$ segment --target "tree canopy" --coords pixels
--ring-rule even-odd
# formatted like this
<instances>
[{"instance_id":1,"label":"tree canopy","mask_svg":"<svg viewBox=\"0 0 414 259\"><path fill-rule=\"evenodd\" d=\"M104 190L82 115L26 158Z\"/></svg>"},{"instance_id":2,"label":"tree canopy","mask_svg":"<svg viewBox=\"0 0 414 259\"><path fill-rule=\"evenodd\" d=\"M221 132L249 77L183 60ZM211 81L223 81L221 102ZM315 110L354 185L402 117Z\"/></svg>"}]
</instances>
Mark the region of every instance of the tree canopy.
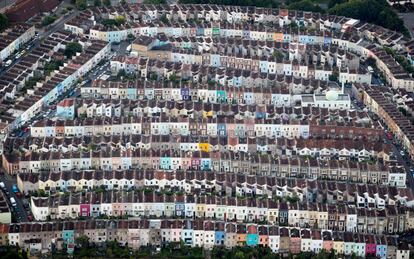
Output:
<instances>
[{"instance_id":1,"label":"tree canopy","mask_svg":"<svg viewBox=\"0 0 414 259\"><path fill-rule=\"evenodd\" d=\"M363 21L376 24L395 31L401 32L408 36L408 32L403 22L387 3L381 0L351 0L346 2L337 4L332 7L329 11L330 14L338 15L362 20Z\"/></svg>"},{"instance_id":2,"label":"tree canopy","mask_svg":"<svg viewBox=\"0 0 414 259\"><path fill-rule=\"evenodd\" d=\"M143 3L146 4L166 4L166 0L144 0Z\"/></svg>"},{"instance_id":3,"label":"tree canopy","mask_svg":"<svg viewBox=\"0 0 414 259\"><path fill-rule=\"evenodd\" d=\"M1 13L0 14L0 32L4 31L8 26L9 22L9 20L7 16L5 14Z\"/></svg>"},{"instance_id":4,"label":"tree canopy","mask_svg":"<svg viewBox=\"0 0 414 259\"><path fill-rule=\"evenodd\" d=\"M76 0L75 3L75 4L77 8L77 9L81 10L85 10L87 6L86 0Z\"/></svg>"},{"instance_id":5,"label":"tree canopy","mask_svg":"<svg viewBox=\"0 0 414 259\"><path fill-rule=\"evenodd\" d=\"M71 42L67 44L66 48L64 53L67 58L70 58L78 52L82 52L82 45L76 42Z\"/></svg>"},{"instance_id":6,"label":"tree canopy","mask_svg":"<svg viewBox=\"0 0 414 259\"><path fill-rule=\"evenodd\" d=\"M288 5L288 9L297 10L307 11L323 13L326 11L319 6L319 5L314 3L310 0L300 0L302 1L294 2Z\"/></svg>"},{"instance_id":7,"label":"tree canopy","mask_svg":"<svg viewBox=\"0 0 414 259\"><path fill-rule=\"evenodd\" d=\"M199 4L211 4L230 5L249 6L266 7L271 8L275 8L279 7L279 0L265 0L257 2L253 0L210 0L206 1L200 0L180 0L180 3L185 4L192 4L190 3Z\"/></svg>"}]
</instances>

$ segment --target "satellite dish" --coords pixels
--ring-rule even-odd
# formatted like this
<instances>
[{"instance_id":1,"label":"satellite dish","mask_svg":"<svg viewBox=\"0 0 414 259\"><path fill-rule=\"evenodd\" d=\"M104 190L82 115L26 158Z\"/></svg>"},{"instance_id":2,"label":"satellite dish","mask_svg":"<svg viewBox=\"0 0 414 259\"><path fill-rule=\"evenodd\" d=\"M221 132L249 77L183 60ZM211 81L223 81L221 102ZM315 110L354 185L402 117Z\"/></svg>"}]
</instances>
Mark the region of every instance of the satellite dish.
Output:
<instances>
[{"instance_id":1,"label":"satellite dish","mask_svg":"<svg viewBox=\"0 0 414 259\"><path fill-rule=\"evenodd\" d=\"M338 91L334 90L330 90L326 92L326 100L330 101L334 101L338 100L339 95Z\"/></svg>"}]
</instances>

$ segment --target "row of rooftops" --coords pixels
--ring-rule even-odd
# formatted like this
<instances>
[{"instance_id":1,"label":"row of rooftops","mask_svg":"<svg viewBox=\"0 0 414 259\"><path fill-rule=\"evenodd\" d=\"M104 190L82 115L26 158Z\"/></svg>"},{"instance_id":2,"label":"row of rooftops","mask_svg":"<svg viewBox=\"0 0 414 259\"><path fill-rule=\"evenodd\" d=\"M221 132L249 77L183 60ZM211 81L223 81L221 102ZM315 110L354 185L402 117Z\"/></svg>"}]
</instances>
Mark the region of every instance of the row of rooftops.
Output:
<instances>
[{"instance_id":1,"label":"row of rooftops","mask_svg":"<svg viewBox=\"0 0 414 259\"><path fill-rule=\"evenodd\" d=\"M244 206L252 208L256 207L263 209L291 210L328 212L330 214L355 214L359 216L378 217L385 217L400 214L405 216L406 212L410 208L402 207L398 207L390 205L385 208L377 209L354 208L350 207L345 204L332 204L309 202L280 202L270 198L244 197L224 197L220 195L200 194L166 194L148 190L133 190L128 192L122 191L107 191L98 193L94 192L74 193L70 193L67 195L61 195L57 194L46 197L31 197L32 204L38 208L44 207L55 208L62 206L82 205L86 204L91 205L116 204L121 204L125 206L132 203L140 203L144 207L150 203L173 203L177 204L182 203L201 205L234 206L240 207ZM383 200L389 194L381 196ZM302 190L296 190L296 192L302 192ZM364 197L363 192L360 196Z\"/></svg>"},{"instance_id":2,"label":"row of rooftops","mask_svg":"<svg viewBox=\"0 0 414 259\"><path fill-rule=\"evenodd\" d=\"M274 49L286 51L293 50L297 50L301 52L321 52L342 55L346 54L346 50L340 48L336 45L326 45L312 44L289 42L283 42L271 40L259 40L247 38L235 37L224 37L220 36L210 37L182 36L168 36L164 33L159 33L152 37L141 35L137 37L133 44L144 45L157 41L164 44L168 43L177 46L188 47L187 43L191 43L191 45L203 47L208 46L210 47L215 46L226 45L232 47L247 48L268 50L270 49Z\"/></svg>"},{"instance_id":3,"label":"row of rooftops","mask_svg":"<svg viewBox=\"0 0 414 259\"><path fill-rule=\"evenodd\" d=\"M246 186L262 188L271 188L291 190L305 190L316 193L345 193L352 194L356 193L363 197L365 192L370 196L378 195L379 197L384 198L388 195L393 196L407 197L409 199L413 199L410 189L391 186L372 184L322 180L280 177L274 176L252 175L248 175L240 173L222 172L210 172L191 170L178 170L170 171L150 169L138 169L134 170L103 171L99 170L76 170L56 172L44 171L37 173L21 173L17 176L23 185L45 183L50 181L55 182L73 182L76 186L76 182L95 181L110 180L125 181L134 181L134 187L136 182L155 187L161 187L162 183L166 186L172 187L173 183L184 182L192 182L200 184L216 184L224 186ZM376 171L380 172L388 170L385 165L378 164L359 163L368 171ZM345 164L348 162L331 160L330 164ZM317 168L318 163L310 165ZM119 185L120 189L124 187Z\"/></svg>"},{"instance_id":4,"label":"row of rooftops","mask_svg":"<svg viewBox=\"0 0 414 259\"><path fill-rule=\"evenodd\" d=\"M228 234L250 234L272 236L279 236L282 238L305 238L317 240L340 242L362 243L393 246L403 250L409 250L408 245L404 243L399 243L396 236L365 234L346 232L322 230L316 230L265 225L205 220L191 220L169 219L154 220L152 219L142 219L138 220L94 220L72 221L39 222L31 223L3 224L1 228L3 234L17 234L47 232L58 233L68 231L74 231L79 235L87 231L100 230L111 230L115 234L117 229L121 234L123 230L145 229L149 230L176 229L194 231L219 231Z\"/></svg>"},{"instance_id":5,"label":"row of rooftops","mask_svg":"<svg viewBox=\"0 0 414 259\"><path fill-rule=\"evenodd\" d=\"M1 191L0 194L0 215L4 213L10 213L9 204L8 206L7 198L4 193L4 192Z\"/></svg>"},{"instance_id":6,"label":"row of rooftops","mask_svg":"<svg viewBox=\"0 0 414 259\"><path fill-rule=\"evenodd\" d=\"M333 60L318 64L316 58L312 57L316 62L311 62L309 58L303 56L302 61L295 59L291 60L287 58L275 57L270 54L263 53L261 56L239 53L227 53L229 49L223 46L223 51L205 51L201 52L195 49L191 49L171 48L169 52L172 56L171 61L153 60L151 59L147 62L145 58L138 59L136 58L116 58L111 64L125 64L127 68L132 66L138 71L150 68L150 72L165 69L168 71L172 71L177 74L185 74L214 76L215 73L221 77L226 76L227 79L236 78L245 79L249 77L252 79L260 79L272 81L279 80L284 77L290 77L297 81L319 80L311 78L319 71L331 71L337 69L333 65ZM247 69L234 68L239 62L246 63L243 65L259 69L261 66L260 62L268 62L274 65L274 70L267 72L254 71ZM368 73L364 67L350 68L342 65L339 72L364 75ZM182 63L178 60L180 55L187 55L201 58L198 64L188 64ZM227 68L202 65L202 64L208 64L215 54L220 55L220 62L224 64L229 63ZM281 74L286 67L294 73L306 67L306 70L302 77L295 77ZM353 59L348 52L345 57ZM265 70L269 64L266 63Z\"/></svg>"},{"instance_id":7,"label":"row of rooftops","mask_svg":"<svg viewBox=\"0 0 414 259\"><path fill-rule=\"evenodd\" d=\"M110 24L112 25L103 24L101 20L93 21L91 18L78 20L76 16L75 18L65 24L73 26L89 28L90 30L106 32L129 30L133 30L159 27L158 31L162 32L171 28L178 28L182 29L193 30L192 34L194 35L198 32L195 30L206 29L211 29L243 31L280 34L293 36L296 35L302 35L305 37L320 37L333 38L345 40L349 40L355 43L359 41L360 38L356 30L352 28L345 32L342 32L334 30L324 30L320 28L315 28L309 29L305 27L297 27L281 26L278 21L270 21L266 23L259 23L253 24L248 21L242 21L235 23L222 20L218 21L192 20L170 20L166 21L158 20L144 21L134 20L136 19L127 20L125 24L118 25ZM218 33L214 32L212 34L219 34L219 30Z\"/></svg>"},{"instance_id":8,"label":"row of rooftops","mask_svg":"<svg viewBox=\"0 0 414 259\"><path fill-rule=\"evenodd\" d=\"M171 148L174 145L184 145L188 143L194 143L202 145L208 145L213 147L220 146L225 146L248 145L268 147L272 150L272 146L280 150L334 150L351 152L353 150L360 151L365 150L369 152L383 152L387 154L391 151L389 144L385 144L381 141L360 142L360 140L342 139L292 139L263 136L255 137L243 136L226 136L192 135L185 136L167 135L144 135L139 134L135 135L126 135L98 136L92 137L88 136L70 137L38 137L16 138L8 138L4 141L3 150L22 150L57 149L64 147L68 148L72 147L78 149L87 149L89 145L96 145L102 147L106 145L114 147L134 148L143 144L147 144L154 145L160 143L164 143Z\"/></svg>"},{"instance_id":9,"label":"row of rooftops","mask_svg":"<svg viewBox=\"0 0 414 259\"><path fill-rule=\"evenodd\" d=\"M376 25L366 23L346 17L293 10L264 8L253 7L249 10L241 6L214 6L218 9L212 12L217 16L211 20L222 21L228 20L230 16L234 15L234 19L242 21L251 20L271 22L277 19L295 21L303 21L309 23L333 24L339 28L343 28L347 30L352 29L359 31L364 31L375 32L376 36L386 39L389 38L394 41L403 38L401 34ZM191 22L200 22L199 16L205 17L211 10L211 5L199 5L196 9L189 5L153 6L145 5L128 5L121 7L102 7L94 8L84 11L84 17L95 19L101 17L107 17L108 15L125 14L128 20L138 20L138 18L149 20L153 20L166 14L171 14L175 19L177 16Z\"/></svg>"},{"instance_id":10,"label":"row of rooftops","mask_svg":"<svg viewBox=\"0 0 414 259\"><path fill-rule=\"evenodd\" d=\"M392 102L385 96L383 92L377 90L369 86L362 86L369 97L373 99L394 122L401 130L402 132L411 142L414 141L414 128L410 120L405 116L401 112L398 108L396 104Z\"/></svg>"},{"instance_id":11,"label":"row of rooftops","mask_svg":"<svg viewBox=\"0 0 414 259\"><path fill-rule=\"evenodd\" d=\"M83 65L105 47L108 44L105 42L95 40L90 42L91 44L82 51L82 55L76 56L69 61L69 63L44 81L41 86L35 90L33 95L25 96L23 100L21 100L14 105L14 110L20 110L24 112L34 104L33 100L36 96L40 97L36 100L39 100L49 93L52 90L60 83L64 81L68 76L70 76L77 71L79 67Z\"/></svg>"},{"instance_id":12,"label":"row of rooftops","mask_svg":"<svg viewBox=\"0 0 414 259\"><path fill-rule=\"evenodd\" d=\"M2 156L10 163L20 163L23 167L25 163L32 169L43 170L54 166L60 168L60 163L64 166L74 167L80 162L78 160L89 161L100 166L105 165L109 169L122 161L129 162L129 166L137 167L139 163L143 169L150 166L169 167L173 161L175 167L186 167L184 168L200 167L208 170L221 164L221 166L227 165L233 167L242 168L246 167L258 169L259 165L262 169L267 171L276 170L282 171L288 169L286 172L292 169L296 170L314 168L332 170L343 169L344 172L358 172L375 171L376 167L383 168L382 163L387 163L384 171L394 174L406 174L405 169L398 165L394 166L394 162L375 162L380 164L375 167L371 167L367 166L367 162L357 162L350 160L334 160L326 161L314 158L308 158L304 159L295 157L289 158L267 154L224 151L193 151L167 150L139 148L123 150L119 148L102 147L98 150L92 151L86 150L78 151L70 150L66 152L56 151L33 151L23 154L16 151L11 153L5 152ZM91 164L84 167L90 168ZM40 165L35 162L41 162Z\"/></svg>"},{"instance_id":13,"label":"row of rooftops","mask_svg":"<svg viewBox=\"0 0 414 259\"><path fill-rule=\"evenodd\" d=\"M183 74L189 72L205 76L203 75L214 77L240 78L256 80L257 79L268 80L276 85L262 86L264 85L251 85L233 86L221 85L214 81L210 83L198 83L180 80L179 82L164 80L149 81L137 80L130 80L125 82L115 81L106 81L99 79L93 81L91 87L100 88L121 88L152 89L179 89L179 88L192 90L222 90L236 92L248 91L279 94L277 93L291 94L291 87L298 87L302 86L314 90L325 90L329 87L337 84L323 80L302 78L286 75L255 72L248 70L230 68L220 68L216 67L184 64L176 62L162 61L149 62L147 66L152 67L172 69L179 73ZM119 59L121 63L129 64L130 59ZM83 88L88 88L88 86L83 86Z\"/></svg>"},{"instance_id":14,"label":"row of rooftops","mask_svg":"<svg viewBox=\"0 0 414 259\"><path fill-rule=\"evenodd\" d=\"M102 99L77 99L74 103L69 106L61 106L64 107L70 107L74 106L75 109L86 108L96 108L101 106L105 108L111 107L115 108L120 107L124 110L146 113L160 113L159 116L163 117L163 114L169 114L174 117L172 113L177 113L176 117L181 117L177 114L181 111L189 113L194 113L193 118L197 119L199 113L209 113L205 116L220 118L219 117L227 118L238 115L242 117L254 119L276 119L282 117L293 117L291 118L302 117L317 118L329 121L329 117L333 120L362 121L370 121L368 114L364 111L350 110L329 110L329 108L308 106L304 107L279 106L271 104L267 104L213 103L188 100L182 101L170 100L172 101L154 99L146 100L130 100ZM124 121L128 121L132 122L141 116L127 116L126 114L120 118L102 118L98 117L94 118L77 118L73 125L85 124L82 122L87 120L86 124L91 124L95 119L97 124L120 124ZM58 120L54 123L49 119L44 119L33 125L36 126L63 126L63 123Z\"/></svg>"},{"instance_id":15,"label":"row of rooftops","mask_svg":"<svg viewBox=\"0 0 414 259\"><path fill-rule=\"evenodd\" d=\"M230 15L238 13L243 14L243 17L252 20L257 18L261 15L268 16L269 18L264 20L271 20L270 18L277 19L278 17L282 18L286 17L290 20L294 20L319 21L323 22L328 21L333 23L344 24L351 21L357 22L358 21L346 17L301 11L282 9L278 9L255 7L238 6L216 5L194 5L177 4L173 5L128 5L120 7L98 7L89 9L85 13L90 16L104 16L117 13L127 13L131 14L131 17L137 17L146 13L155 13L159 16L167 13L174 14L180 13L191 19L189 16L195 16L204 15L212 11L215 14L223 13L223 14L227 13Z\"/></svg>"},{"instance_id":16,"label":"row of rooftops","mask_svg":"<svg viewBox=\"0 0 414 259\"><path fill-rule=\"evenodd\" d=\"M258 125L265 125L277 127L283 125L299 132L299 125L306 127L320 126L354 127L359 128L374 129L376 124L366 120L356 121L335 119L325 119L318 116L309 118L305 117L301 118L285 116L278 118L255 118L243 117L235 118L235 115L218 115L215 117L208 117L208 115L197 115L190 119L187 115L182 115L177 117L173 117L160 111L161 115L154 117L149 117L144 115L131 118L117 118L113 117L109 118L89 118L73 120L68 120L63 125L62 122L52 123L46 121L44 125L36 123L35 127L79 127L96 126L132 124L141 124L141 132L144 128L150 130L151 125L159 125L159 123L165 123L169 130L176 128L180 132L187 132L193 127L207 127L208 124L215 124L227 131L234 131L234 129L230 129L228 125L243 125L250 126L251 130L260 126ZM173 123L180 123L183 127L178 129Z\"/></svg>"},{"instance_id":17,"label":"row of rooftops","mask_svg":"<svg viewBox=\"0 0 414 259\"><path fill-rule=\"evenodd\" d=\"M22 23L24 24L16 24L11 27L7 29L2 33L0 35L0 52L4 50L6 48L17 39L23 35L25 33L31 28L34 26L28 24Z\"/></svg>"},{"instance_id":18,"label":"row of rooftops","mask_svg":"<svg viewBox=\"0 0 414 259\"><path fill-rule=\"evenodd\" d=\"M8 93L16 92L19 87L19 85L31 75L37 67L38 62L45 61L51 56L53 55L53 48L61 44L65 45L73 40L75 36L65 31L59 31L52 34L43 42L38 46L37 46L27 55L22 58L8 70L4 73L0 79L0 93L4 93L4 97ZM0 97L0 109L7 111L11 108L14 108L18 110L25 110L31 106L32 104L41 99L42 92L39 90L27 99L19 101L9 101ZM0 116L0 121L5 121L10 123L15 120L15 116L4 114Z\"/></svg>"}]
</instances>

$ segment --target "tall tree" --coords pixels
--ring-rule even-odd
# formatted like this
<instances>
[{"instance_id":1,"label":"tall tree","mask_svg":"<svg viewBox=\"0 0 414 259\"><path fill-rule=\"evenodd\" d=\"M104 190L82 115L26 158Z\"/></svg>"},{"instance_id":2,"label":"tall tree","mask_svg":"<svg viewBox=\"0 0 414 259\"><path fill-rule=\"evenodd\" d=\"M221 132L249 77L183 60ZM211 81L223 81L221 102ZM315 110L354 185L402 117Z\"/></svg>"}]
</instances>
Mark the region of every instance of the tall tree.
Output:
<instances>
[{"instance_id":1,"label":"tall tree","mask_svg":"<svg viewBox=\"0 0 414 259\"><path fill-rule=\"evenodd\" d=\"M4 31L7 27L9 23L9 19L8 18L5 14L1 13L0 14L0 32Z\"/></svg>"}]
</instances>

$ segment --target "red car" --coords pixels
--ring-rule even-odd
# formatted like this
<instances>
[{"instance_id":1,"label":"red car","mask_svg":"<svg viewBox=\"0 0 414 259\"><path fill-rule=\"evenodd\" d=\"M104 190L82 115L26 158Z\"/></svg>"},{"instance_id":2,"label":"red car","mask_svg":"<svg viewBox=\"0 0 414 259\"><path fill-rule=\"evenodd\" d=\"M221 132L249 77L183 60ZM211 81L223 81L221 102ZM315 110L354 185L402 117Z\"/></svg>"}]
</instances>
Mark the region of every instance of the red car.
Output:
<instances>
[{"instance_id":1,"label":"red car","mask_svg":"<svg viewBox=\"0 0 414 259\"><path fill-rule=\"evenodd\" d=\"M386 135L388 139L389 140L393 140L393 135L389 132L387 132Z\"/></svg>"},{"instance_id":2,"label":"red car","mask_svg":"<svg viewBox=\"0 0 414 259\"><path fill-rule=\"evenodd\" d=\"M27 217L29 221L33 221L33 219L32 215L28 215Z\"/></svg>"}]
</instances>

